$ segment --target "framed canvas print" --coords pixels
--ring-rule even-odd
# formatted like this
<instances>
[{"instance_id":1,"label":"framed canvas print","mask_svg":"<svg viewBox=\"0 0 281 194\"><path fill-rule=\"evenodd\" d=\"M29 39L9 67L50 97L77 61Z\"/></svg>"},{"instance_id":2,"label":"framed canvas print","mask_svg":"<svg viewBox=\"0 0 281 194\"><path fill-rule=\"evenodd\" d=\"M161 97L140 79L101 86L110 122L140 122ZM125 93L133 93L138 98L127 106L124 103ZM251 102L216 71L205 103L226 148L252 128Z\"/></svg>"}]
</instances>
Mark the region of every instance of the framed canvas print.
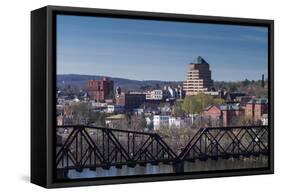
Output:
<instances>
[{"instance_id":1,"label":"framed canvas print","mask_svg":"<svg viewBox=\"0 0 281 194\"><path fill-rule=\"evenodd\" d=\"M46 188L171 180L246 175L268 174L273 173L274 152L273 147L273 37L273 20L250 19L143 12L82 8L47 6L31 12L31 182Z\"/></svg>"}]
</instances>

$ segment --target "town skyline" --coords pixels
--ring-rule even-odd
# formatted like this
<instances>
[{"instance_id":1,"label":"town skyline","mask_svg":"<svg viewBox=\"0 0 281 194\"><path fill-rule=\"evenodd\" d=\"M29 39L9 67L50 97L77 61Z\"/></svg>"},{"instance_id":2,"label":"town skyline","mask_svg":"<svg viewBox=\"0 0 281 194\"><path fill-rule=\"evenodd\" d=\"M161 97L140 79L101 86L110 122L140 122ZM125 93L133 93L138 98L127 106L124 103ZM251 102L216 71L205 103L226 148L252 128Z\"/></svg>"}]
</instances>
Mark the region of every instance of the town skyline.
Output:
<instances>
[{"instance_id":1,"label":"town skyline","mask_svg":"<svg viewBox=\"0 0 281 194\"><path fill-rule=\"evenodd\" d=\"M139 82L146 81L151 81L168 82L182 82L186 81L186 77L185 80L164 80L148 79L142 80L131 78L126 78L119 76L100 75L92 74L84 74L70 73L66 73L64 74L57 74L57 76L63 76L72 75L85 76L89 76L106 77L116 79L124 79L134 81L141 81ZM251 79L244 78L246 79L238 80L219 80L213 79L213 81L218 82L239 82L247 80L252 81ZM260 74L260 77L257 78L252 80L256 81L262 80L262 75L266 76L263 78L266 80L268 79L267 75L263 74Z\"/></svg>"},{"instance_id":2,"label":"town skyline","mask_svg":"<svg viewBox=\"0 0 281 194\"><path fill-rule=\"evenodd\" d=\"M212 79L216 81L239 81L247 79L252 80L258 80L263 73L266 79L268 74L267 53L267 28L263 27L250 27L229 25L207 24L203 24L153 21L129 19L120 19L74 16L66 16L58 15L57 20L57 70L58 74L71 74L100 75L138 80L149 80L182 81L186 79L186 74L189 63L199 55L203 57L208 62L213 73Z\"/></svg>"},{"instance_id":3,"label":"town skyline","mask_svg":"<svg viewBox=\"0 0 281 194\"><path fill-rule=\"evenodd\" d=\"M232 170L268 167L269 143L268 135L271 119L269 92L270 80L268 80L268 33L265 27L161 21L107 18L100 17L57 15L57 39L56 122L56 175L60 180L132 175L214 171L219 170Z\"/></svg>"}]
</instances>

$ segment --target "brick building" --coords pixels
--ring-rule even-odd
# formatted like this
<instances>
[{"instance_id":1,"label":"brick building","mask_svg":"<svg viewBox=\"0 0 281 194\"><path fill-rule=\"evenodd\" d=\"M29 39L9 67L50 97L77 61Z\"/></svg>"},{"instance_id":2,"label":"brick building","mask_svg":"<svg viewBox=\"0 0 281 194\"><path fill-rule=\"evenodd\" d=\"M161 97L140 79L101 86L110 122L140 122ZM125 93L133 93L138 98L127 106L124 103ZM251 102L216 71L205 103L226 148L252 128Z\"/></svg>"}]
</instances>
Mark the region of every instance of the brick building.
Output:
<instances>
[{"instance_id":1,"label":"brick building","mask_svg":"<svg viewBox=\"0 0 281 194\"><path fill-rule=\"evenodd\" d=\"M89 80L87 83L88 93L90 100L93 100L97 102L103 102L107 99L112 99L113 97L113 88L114 84L112 80L110 80L106 77L105 77L100 80Z\"/></svg>"},{"instance_id":2,"label":"brick building","mask_svg":"<svg viewBox=\"0 0 281 194\"><path fill-rule=\"evenodd\" d=\"M206 107L203 113L204 118L205 117L209 117L208 118L216 120L218 119L222 119L222 112L220 108L220 106L216 105L210 105L212 106L208 106L207 109Z\"/></svg>"},{"instance_id":3,"label":"brick building","mask_svg":"<svg viewBox=\"0 0 281 194\"><path fill-rule=\"evenodd\" d=\"M224 104L224 105L217 106L219 105L212 105L208 107L204 110L203 115L204 117L210 119L215 126L224 126L237 125L237 119L242 116L244 116L244 109L238 104Z\"/></svg>"},{"instance_id":4,"label":"brick building","mask_svg":"<svg viewBox=\"0 0 281 194\"><path fill-rule=\"evenodd\" d=\"M249 119L254 122L261 121L264 114L268 114L268 100L266 99L252 99L246 104L245 111L245 116Z\"/></svg>"},{"instance_id":5,"label":"brick building","mask_svg":"<svg viewBox=\"0 0 281 194\"><path fill-rule=\"evenodd\" d=\"M222 112L223 124L223 126L226 126L237 125L237 119L242 116L244 116L245 112L243 108L239 105L241 104L224 104L226 105L221 105L220 108Z\"/></svg>"}]
</instances>

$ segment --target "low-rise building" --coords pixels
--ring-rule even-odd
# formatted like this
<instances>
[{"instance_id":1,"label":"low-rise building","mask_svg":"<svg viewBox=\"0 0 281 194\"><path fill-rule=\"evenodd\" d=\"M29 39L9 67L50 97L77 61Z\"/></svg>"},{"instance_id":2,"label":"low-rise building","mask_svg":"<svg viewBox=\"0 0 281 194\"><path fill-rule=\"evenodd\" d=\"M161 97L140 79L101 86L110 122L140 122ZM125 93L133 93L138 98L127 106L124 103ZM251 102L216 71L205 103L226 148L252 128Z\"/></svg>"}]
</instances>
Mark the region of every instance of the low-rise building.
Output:
<instances>
[{"instance_id":1,"label":"low-rise building","mask_svg":"<svg viewBox=\"0 0 281 194\"><path fill-rule=\"evenodd\" d=\"M169 120L170 116L166 115L154 115L153 118L153 126L154 130L157 130L161 128L159 127L169 127Z\"/></svg>"},{"instance_id":2,"label":"low-rise building","mask_svg":"<svg viewBox=\"0 0 281 194\"><path fill-rule=\"evenodd\" d=\"M151 116L147 116L145 117L146 123L146 125L149 130L152 130L153 128L153 118Z\"/></svg>"},{"instance_id":3,"label":"low-rise building","mask_svg":"<svg viewBox=\"0 0 281 194\"><path fill-rule=\"evenodd\" d=\"M260 98L262 99L253 99L249 101L246 105L245 110L245 116L253 122L256 122L261 120L262 119L262 115L267 114L268 114L268 99Z\"/></svg>"},{"instance_id":4,"label":"low-rise building","mask_svg":"<svg viewBox=\"0 0 281 194\"><path fill-rule=\"evenodd\" d=\"M137 108L133 109L133 114L138 115L142 115L144 113L144 109L142 108Z\"/></svg>"},{"instance_id":5,"label":"low-rise building","mask_svg":"<svg viewBox=\"0 0 281 194\"><path fill-rule=\"evenodd\" d=\"M147 92L145 97L147 101L148 100L163 100L163 90L159 89L160 90L155 90L149 91Z\"/></svg>"},{"instance_id":6,"label":"low-rise building","mask_svg":"<svg viewBox=\"0 0 281 194\"><path fill-rule=\"evenodd\" d=\"M224 97L225 101L228 102L234 102L232 103L236 102L239 102L239 99L242 97L246 96L246 94L242 92L227 92Z\"/></svg>"},{"instance_id":7,"label":"low-rise building","mask_svg":"<svg viewBox=\"0 0 281 194\"><path fill-rule=\"evenodd\" d=\"M216 120L217 119L222 119L222 112L219 105L213 105L206 107L204 110L203 115L204 117L208 117L208 118Z\"/></svg>"},{"instance_id":8,"label":"low-rise building","mask_svg":"<svg viewBox=\"0 0 281 194\"><path fill-rule=\"evenodd\" d=\"M210 123L209 125L214 126L222 126L237 125L238 121L238 119L242 116L244 116L244 110L242 106L238 103L231 104L229 102L228 104L218 105L213 105L206 107L203 113L203 117L209 119Z\"/></svg>"},{"instance_id":9,"label":"low-rise building","mask_svg":"<svg viewBox=\"0 0 281 194\"><path fill-rule=\"evenodd\" d=\"M92 110L97 111L106 111L107 109L107 105L109 104L105 103L98 102L92 101L90 101L90 103Z\"/></svg>"},{"instance_id":10,"label":"low-rise building","mask_svg":"<svg viewBox=\"0 0 281 194\"><path fill-rule=\"evenodd\" d=\"M187 118L175 117L168 115L154 115L153 118L153 126L154 130L158 130L159 129L162 127L171 129L176 128L184 128L191 124L192 123L192 119L191 118Z\"/></svg>"},{"instance_id":11,"label":"low-rise building","mask_svg":"<svg viewBox=\"0 0 281 194\"><path fill-rule=\"evenodd\" d=\"M57 104L56 107L56 113L57 115L61 115L64 114L64 107L66 106L59 104Z\"/></svg>"},{"instance_id":12,"label":"low-rise building","mask_svg":"<svg viewBox=\"0 0 281 194\"><path fill-rule=\"evenodd\" d=\"M126 111L131 111L136 108L139 108L145 101L145 94L143 93L121 93L120 95L116 95L116 104L118 105L122 105L124 106Z\"/></svg>"},{"instance_id":13,"label":"low-rise building","mask_svg":"<svg viewBox=\"0 0 281 194\"><path fill-rule=\"evenodd\" d=\"M209 125L212 126L221 126L222 124L223 119L223 115L219 105L211 105L204 109L203 116L203 117L209 121Z\"/></svg>"},{"instance_id":14,"label":"low-rise building","mask_svg":"<svg viewBox=\"0 0 281 194\"><path fill-rule=\"evenodd\" d=\"M123 129L123 127L126 123L126 116L123 114L119 114L111 116L105 118L105 123L107 127L112 128L118 128Z\"/></svg>"},{"instance_id":15,"label":"low-rise building","mask_svg":"<svg viewBox=\"0 0 281 194\"><path fill-rule=\"evenodd\" d=\"M58 116L57 117L57 124L58 126L65 125L72 125L74 123L73 119L73 115L60 115Z\"/></svg>"},{"instance_id":16,"label":"low-rise building","mask_svg":"<svg viewBox=\"0 0 281 194\"><path fill-rule=\"evenodd\" d=\"M239 105L241 104L238 103L234 104L225 104L220 106L221 112L222 110L223 124L224 126L235 125L237 125L238 121L237 119L242 116L244 116L244 109Z\"/></svg>"},{"instance_id":17,"label":"low-rise building","mask_svg":"<svg viewBox=\"0 0 281 194\"><path fill-rule=\"evenodd\" d=\"M220 91L207 91L205 92L204 93L204 94L213 96L218 97L220 96Z\"/></svg>"},{"instance_id":18,"label":"low-rise building","mask_svg":"<svg viewBox=\"0 0 281 194\"><path fill-rule=\"evenodd\" d=\"M185 118L185 119L178 117L174 117L170 116L169 119L169 128L183 128L187 127L188 124L191 124L191 119Z\"/></svg>"},{"instance_id":19,"label":"low-rise building","mask_svg":"<svg viewBox=\"0 0 281 194\"><path fill-rule=\"evenodd\" d=\"M162 114L168 115L171 114L172 110L171 106L169 105L171 104L166 103L164 104L162 104L162 105L158 107L158 109L161 113Z\"/></svg>"},{"instance_id":20,"label":"low-rise building","mask_svg":"<svg viewBox=\"0 0 281 194\"><path fill-rule=\"evenodd\" d=\"M110 104L108 105L107 106L106 112L109 113L123 113L124 111L124 106L122 105L111 104L110 106Z\"/></svg>"},{"instance_id":21,"label":"low-rise building","mask_svg":"<svg viewBox=\"0 0 281 194\"><path fill-rule=\"evenodd\" d=\"M262 125L268 125L268 114L263 114L261 119Z\"/></svg>"}]
</instances>

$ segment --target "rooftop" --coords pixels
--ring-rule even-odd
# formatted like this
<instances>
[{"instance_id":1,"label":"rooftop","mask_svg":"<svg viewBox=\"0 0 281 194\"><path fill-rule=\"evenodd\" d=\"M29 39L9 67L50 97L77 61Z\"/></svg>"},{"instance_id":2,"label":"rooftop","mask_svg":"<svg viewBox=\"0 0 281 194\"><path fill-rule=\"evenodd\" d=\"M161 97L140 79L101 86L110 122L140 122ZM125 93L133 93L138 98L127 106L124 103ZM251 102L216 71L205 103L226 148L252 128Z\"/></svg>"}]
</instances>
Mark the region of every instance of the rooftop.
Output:
<instances>
[{"instance_id":1,"label":"rooftop","mask_svg":"<svg viewBox=\"0 0 281 194\"><path fill-rule=\"evenodd\" d=\"M238 104L223 104L225 105L220 105L220 109L223 110L227 110L225 111L230 110L241 110L242 109L240 105Z\"/></svg>"},{"instance_id":2,"label":"rooftop","mask_svg":"<svg viewBox=\"0 0 281 194\"><path fill-rule=\"evenodd\" d=\"M253 104L268 104L268 99L266 98L260 98L256 99L253 99L248 102L248 103Z\"/></svg>"},{"instance_id":3,"label":"rooftop","mask_svg":"<svg viewBox=\"0 0 281 194\"><path fill-rule=\"evenodd\" d=\"M210 65L200 56L199 56L191 62L191 64L195 64L204 65Z\"/></svg>"},{"instance_id":4,"label":"rooftop","mask_svg":"<svg viewBox=\"0 0 281 194\"><path fill-rule=\"evenodd\" d=\"M210 105L207 107L203 109L206 111L207 111L213 107L215 107L219 109L220 109L220 106L218 105Z\"/></svg>"},{"instance_id":5,"label":"rooftop","mask_svg":"<svg viewBox=\"0 0 281 194\"><path fill-rule=\"evenodd\" d=\"M118 115L114 115L112 116L106 117L106 120L119 120L126 119L126 116L123 114L116 114Z\"/></svg>"}]
</instances>

